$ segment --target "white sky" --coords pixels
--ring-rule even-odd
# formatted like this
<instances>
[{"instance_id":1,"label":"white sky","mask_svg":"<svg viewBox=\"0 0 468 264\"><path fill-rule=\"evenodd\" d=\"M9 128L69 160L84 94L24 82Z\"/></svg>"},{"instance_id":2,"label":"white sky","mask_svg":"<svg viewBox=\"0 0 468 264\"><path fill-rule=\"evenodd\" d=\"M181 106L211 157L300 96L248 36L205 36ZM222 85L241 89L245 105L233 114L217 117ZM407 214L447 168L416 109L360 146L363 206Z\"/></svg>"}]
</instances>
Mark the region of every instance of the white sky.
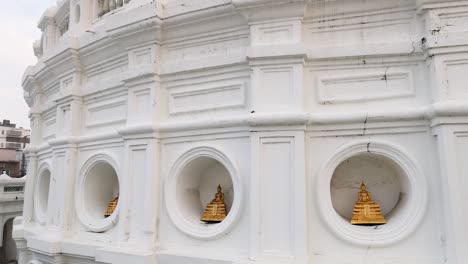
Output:
<instances>
[{"instance_id":1,"label":"white sky","mask_svg":"<svg viewBox=\"0 0 468 264\"><path fill-rule=\"evenodd\" d=\"M28 65L33 65L37 62L33 52L32 45L35 40L40 38L40 31L37 27L37 23L40 17L45 10L56 3L56 0L3 0L0 10L0 120L9 119L18 126L29 128L29 121L28 117L29 109L23 98L23 93L21 85L21 79L24 71Z\"/></svg>"}]
</instances>

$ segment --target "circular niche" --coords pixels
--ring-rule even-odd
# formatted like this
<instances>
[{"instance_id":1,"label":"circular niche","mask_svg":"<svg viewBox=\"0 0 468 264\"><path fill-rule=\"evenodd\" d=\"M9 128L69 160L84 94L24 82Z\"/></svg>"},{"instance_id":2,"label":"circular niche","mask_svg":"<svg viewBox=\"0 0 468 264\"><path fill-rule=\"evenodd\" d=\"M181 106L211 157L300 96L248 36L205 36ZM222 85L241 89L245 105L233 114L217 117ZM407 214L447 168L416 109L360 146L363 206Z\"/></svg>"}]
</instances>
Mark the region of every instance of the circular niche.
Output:
<instances>
[{"instance_id":1,"label":"circular niche","mask_svg":"<svg viewBox=\"0 0 468 264\"><path fill-rule=\"evenodd\" d=\"M93 158L85 164L80 180L76 200L78 216L83 225L87 227L90 231L97 232L101 232L106 231L115 225L119 207L119 203L112 214L108 218L104 217L104 213L105 213L109 204L115 197L119 195L120 186L119 185L119 179L115 167L110 159L104 156L99 156Z\"/></svg>"},{"instance_id":2,"label":"circular niche","mask_svg":"<svg viewBox=\"0 0 468 264\"><path fill-rule=\"evenodd\" d=\"M241 196L240 186L235 168L226 156L216 150L209 148L198 148L184 154L176 163L171 171L167 184L166 193L166 206L171 219L179 230L193 237L205 239L214 238L227 232L237 218L239 211ZM213 200L216 193L218 185L221 185L225 200L226 210L226 217L221 223L206 223L200 220L207 205Z\"/></svg>"},{"instance_id":3,"label":"circular niche","mask_svg":"<svg viewBox=\"0 0 468 264\"><path fill-rule=\"evenodd\" d=\"M386 246L400 241L408 236L417 228L424 217L427 203L427 184L419 169L408 155L392 145L385 142L375 142L362 141L340 147L324 165L317 180L317 186L316 199L319 210L324 222L337 237L350 243L365 246ZM362 181L366 184L369 191L372 195L372 199L379 204L388 224L376 226L367 226L351 225L350 220Z\"/></svg>"},{"instance_id":4,"label":"circular niche","mask_svg":"<svg viewBox=\"0 0 468 264\"><path fill-rule=\"evenodd\" d=\"M369 192L370 192L374 201L378 203L386 219L390 220L393 210L397 211L399 206L404 203L407 191L402 186L409 186L405 177L401 177L404 173L400 167L392 160L384 156L368 153L356 155L345 160L336 168L332 176L330 188L332 203L334 208L338 214L348 221L352 219L353 208L357 200L357 194L359 193L361 183L365 183ZM400 179L404 182L402 185Z\"/></svg>"},{"instance_id":5,"label":"circular niche","mask_svg":"<svg viewBox=\"0 0 468 264\"><path fill-rule=\"evenodd\" d=\"M45 223L48 208L49 196L49 192L51 180L51 174L50 170L45 166L39 173L38 179L36 185L35 198L36 204L35 209L37 220L41 223Z\"/></svg>"}]
</instances>

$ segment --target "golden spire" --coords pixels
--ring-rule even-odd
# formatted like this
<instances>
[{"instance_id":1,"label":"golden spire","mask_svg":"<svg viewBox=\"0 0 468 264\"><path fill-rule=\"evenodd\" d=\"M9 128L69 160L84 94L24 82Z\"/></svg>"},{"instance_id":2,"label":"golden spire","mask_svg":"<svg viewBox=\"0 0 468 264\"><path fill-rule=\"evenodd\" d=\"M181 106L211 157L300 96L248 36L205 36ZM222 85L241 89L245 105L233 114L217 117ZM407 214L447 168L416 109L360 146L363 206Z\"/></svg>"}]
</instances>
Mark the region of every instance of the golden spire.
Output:
<instances>
[{"instance_id":1,"label":"golden spire","mask_svg":"<svg viewBox=\"0 0 468 264\"><path fill-rule=\"evenodd\" d=\"M109 202L106 212L104 213L104 217L106 218L110 216L115 210L117 206L119 198L119 196L118 196L113 199L113 200Z\"/></svg>"}]
</instances>

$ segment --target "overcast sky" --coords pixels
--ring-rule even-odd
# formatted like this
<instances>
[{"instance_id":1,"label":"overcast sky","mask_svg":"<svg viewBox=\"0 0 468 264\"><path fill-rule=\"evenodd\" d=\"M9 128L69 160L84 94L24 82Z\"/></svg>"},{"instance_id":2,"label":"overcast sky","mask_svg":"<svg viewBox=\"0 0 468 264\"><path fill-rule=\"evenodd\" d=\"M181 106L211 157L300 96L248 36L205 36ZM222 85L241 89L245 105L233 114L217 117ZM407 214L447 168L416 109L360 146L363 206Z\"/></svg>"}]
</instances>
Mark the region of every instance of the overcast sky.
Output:
<instances>
[{"instance_id":1,"label":"overcast sky","mask_svg":"<svg viewBox=\"0 0 468 264\"><path fill-rule=\"evenodd\" d=\"M40 38L40 31L37 27L37 23L44 10L56 3L56 0L3 0L0 10L0 120L8 119L20 126L29 128L28 107L23 98L23 93L21 85L21 77L27 65L33 65L37 62L33 52L32 45L35 40Z\"/></svg>"}]
</instances>

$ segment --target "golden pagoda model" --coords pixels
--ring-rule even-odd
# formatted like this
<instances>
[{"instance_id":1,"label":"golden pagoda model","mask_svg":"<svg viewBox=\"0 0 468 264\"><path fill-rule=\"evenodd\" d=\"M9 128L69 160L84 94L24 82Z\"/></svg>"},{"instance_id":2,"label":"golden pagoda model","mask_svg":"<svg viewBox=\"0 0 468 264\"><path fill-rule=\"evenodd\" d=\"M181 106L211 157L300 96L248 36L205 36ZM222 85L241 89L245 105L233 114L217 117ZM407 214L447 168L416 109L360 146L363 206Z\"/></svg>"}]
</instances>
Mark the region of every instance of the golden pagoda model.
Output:
<instances>
[{"instance_id":1,"label":"golden pagoda model","mask_svg":"<svg viewBox=\"0 0 468 264\"><path fill-rule=\"evenodd\" d=\"M113 200L109 202L107 209L104 215L105 218L109 217L115 210L117 206L119 198L119 196L118 196L113 199Z\"/></svg>"},{"instance_id":2,"label":"golden pagoda model","mask_svg":"<svg viewBox=\"0 0 468 264\"><path fill-rule=\"evenodd\" d=\"M382 214L380 206L375 202L371 199L371 193L366 190L367 188L363 182L361 185L361 190L358 194L358 200L354 206L353 215L351 220L351 224L356 225L377 225L386 224L386 220Z\"/></svg>"},{"instance_id":3,"label":"golden pagoda model","mask_svg":"<svg viewBox=\"0 0 468 264\"><path fill-rule=\"evenodd\" d=\"M226 215L226 207L224 201L224 194L222 193L222 189L220 185L218 185L217 190L217 194L216 192L215 197L207 206L202 217L201 216L201 221L203 221L209 223L217 223L221 222L225 219Z\"/></svg>"}]
</instances>

